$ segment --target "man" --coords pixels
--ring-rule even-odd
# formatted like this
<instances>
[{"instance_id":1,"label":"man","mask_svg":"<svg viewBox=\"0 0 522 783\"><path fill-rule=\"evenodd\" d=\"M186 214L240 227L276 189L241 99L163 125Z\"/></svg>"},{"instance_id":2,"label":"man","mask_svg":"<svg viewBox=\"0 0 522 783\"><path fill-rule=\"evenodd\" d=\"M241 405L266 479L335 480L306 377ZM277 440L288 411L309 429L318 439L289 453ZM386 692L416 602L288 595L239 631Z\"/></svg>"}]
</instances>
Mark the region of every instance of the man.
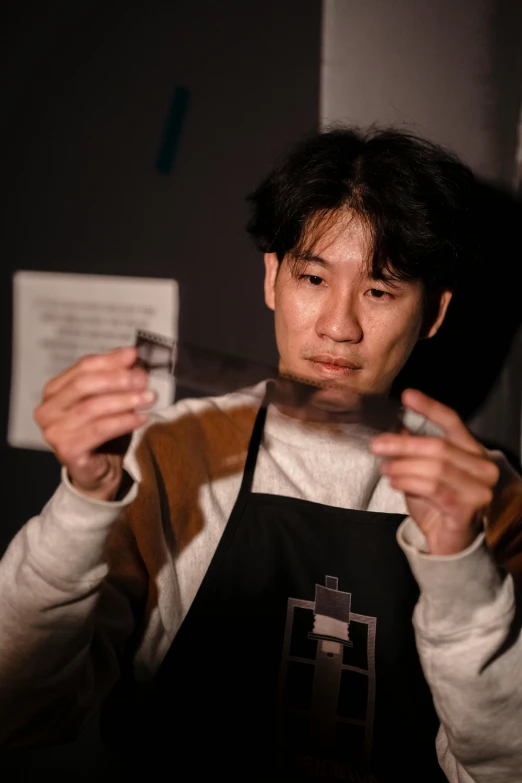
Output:
<instances>
[{"instance_id":1,"label":"man","mask_svg":"<svg viewBox=\"0 0 522 783\"><path fill-rule=\"evenodd\" d=\"M250 231L265 254L265 301L274 312L281 373L309 380L319 388L304 411L269 403L266 384L219 398L181 401L157 418L142 412L153 399L132 347L84 359L48 383L35 417L63 466L62 483L39 517L30 520L14 539L0 567L0 682L5 705L0 732L5 747L16 747L68 737L105 699L102 724L106 740L122 756L126 779L170 775L180 780L305 780L313 778L360 781L516 781L522 767L522 645L517 628L512 576L499 567L483 535L512 529L501 512L507 491L516 509L520 482L499 454L487 453L465 428L456 413L419 392L407 389L402 401L409 410L404 431L381 434L342 418L356 396L387 394L418 340L436 336L456 287L470 273L474 250L473 177L461 163L440 148L402 132L346 130L318 134L297 147L253 194ZM125 461L103 444L136 430ZM519 550L514 542L502 551L508 569Z\"/></svg>"}]
</instances>

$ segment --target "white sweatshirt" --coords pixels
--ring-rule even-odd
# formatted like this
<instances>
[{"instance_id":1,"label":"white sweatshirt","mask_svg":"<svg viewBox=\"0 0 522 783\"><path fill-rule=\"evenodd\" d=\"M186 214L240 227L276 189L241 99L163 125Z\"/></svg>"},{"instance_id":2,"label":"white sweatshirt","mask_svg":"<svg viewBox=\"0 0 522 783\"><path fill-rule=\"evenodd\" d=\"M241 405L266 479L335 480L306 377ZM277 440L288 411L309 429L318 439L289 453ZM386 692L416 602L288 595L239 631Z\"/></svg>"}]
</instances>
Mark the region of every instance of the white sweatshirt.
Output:
<instances>
[{"instance_id":1,"label":"white sweatshirt","mask_svg":"<svg viewBox=\"0 0 522 783\"><path fill-rule=\"evenodd\" d=\"M239 490L250 435L264 389L262 385L224 397L180 401L135 435L124 464L135 483L125 498L118 502L95 501L75 491L64 474L60 485L40 515L30 520L14 538L0 564L0 747L14 748L60 740L72 735L101 702L119 676L118 661L129 638L137 640L133 664L137 680L150 681L166 653L200 585L230 515ZM442 725L436 742L440 762L450 782L509 783L522 780L522 639L516 626L513 578L496 565L483 534L465 551L452 557L427 555L424 537L410 517L399 528L398 541L406 555L422 592L413 616L418 650ZM329 426L299 422L284 416L270 405L254 478L253 491L294 497L343 508L406 514L405 499L379 474L378 461L367 449L372 432L357 425ZM501 469L499 488L522 483L499 452L492 455ZM167 496L158 496L157 471L162 472ZM428 431L427 422L417 423L419 433Z\"/></svg>"}]
</instances>

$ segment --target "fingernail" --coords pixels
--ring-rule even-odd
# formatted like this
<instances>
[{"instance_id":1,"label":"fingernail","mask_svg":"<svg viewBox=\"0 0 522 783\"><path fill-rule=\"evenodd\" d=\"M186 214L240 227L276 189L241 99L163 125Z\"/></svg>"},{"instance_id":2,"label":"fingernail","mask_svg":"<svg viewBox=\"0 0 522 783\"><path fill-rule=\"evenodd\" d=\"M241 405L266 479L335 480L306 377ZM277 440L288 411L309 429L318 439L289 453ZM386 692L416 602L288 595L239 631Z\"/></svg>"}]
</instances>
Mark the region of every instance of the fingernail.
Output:
<instances>
[{"instance_id":1,"label":"fingernail","mask_svg":"<svg viewBox=\"0 0 522 783\"><path fill-rule=\"evenodd\" d=\"M156 394L157 393L152 390L147 390L141 395L141 399L144 404L153 402L156 398Z\"/></svg>"}]
</instances>

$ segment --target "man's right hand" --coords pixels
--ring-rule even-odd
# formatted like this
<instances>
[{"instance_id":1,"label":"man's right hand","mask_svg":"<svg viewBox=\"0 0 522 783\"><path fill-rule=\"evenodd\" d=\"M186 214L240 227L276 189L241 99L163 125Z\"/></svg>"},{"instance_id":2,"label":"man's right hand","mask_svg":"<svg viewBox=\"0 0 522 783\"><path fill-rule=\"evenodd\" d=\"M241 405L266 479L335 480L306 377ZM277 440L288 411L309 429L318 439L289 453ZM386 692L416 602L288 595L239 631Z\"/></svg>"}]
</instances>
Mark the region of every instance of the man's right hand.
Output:
<instances>
[{"instance_id":1,"label":"man's right hand","mask_svg":"<svg viewBox=\"0 0 522 783\"><path fill-rule=\"evenodd\" d=\"M154 392L147 389L147 373L134 366L137 357L135 347L119 348L107 354L86 356L46 384L41 404L35 409L35 419L42 431L46 441L67 470L70 481L80 492L97 499L109 501L115 498L122 479L123 454L109 453L100 448L108 441L128 434L145 423L148 417L141 409L151 404L155 398Z\"/></svg>"}]
</instances>

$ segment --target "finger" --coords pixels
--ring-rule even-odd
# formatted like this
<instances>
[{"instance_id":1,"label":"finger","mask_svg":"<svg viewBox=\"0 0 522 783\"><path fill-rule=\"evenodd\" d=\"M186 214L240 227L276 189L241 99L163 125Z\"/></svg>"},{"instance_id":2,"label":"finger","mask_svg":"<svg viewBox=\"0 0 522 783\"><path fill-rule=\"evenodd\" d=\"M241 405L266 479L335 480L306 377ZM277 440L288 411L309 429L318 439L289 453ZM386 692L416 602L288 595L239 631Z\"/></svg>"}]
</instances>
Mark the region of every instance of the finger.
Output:
<instances>
[{"instance_id":1,"label":"finger","mask_svg":"<svg viewBox=\"0 0 522 783\"><path fill-rule=\"evenodd\" d=\"M100 395L106 396L119 391L130 390L143 391L147 383L147 374L139 368L121 369L102 372L88 372L75 374L61 390L41 404L35 412L35 418L40 427L45 428L58 419L68 415L71 410L83 401L87 404L89 400Z\"/></svg>"},{"instance_id":2,"label":"finger","mask_svg":"<svg viewBox=\"0 0 522 783\"><path fill-rule=\"evenodd\" d=\"M499 476L499 470L495 463L487 457L468 452L446 440L438 437L427 437L386 433L378 436L373 440L370 446L373 453L386 459L388 463L398 461L412 463L426 459L432 460L434 465L437 465L441 473L448 472L454 465L462 472L469 474L493 486L497 483Z\"/></svg>"},{"instance_id":3,"label":"finger","mask_svg":"<svg viewBox=\"0 0 522 783\"><path fill-rule=\"evenodd\" d=\"M87 398L71 408L66 417L62 418L62 430L63 434L84 428L91 422L102 417L111 416L126 412L136 412L138 408L143 408L153 403L157 396L155 391L147 389L139 392L129 392L118 394L101 395Z\"/></svg>"},{"instance_id":4,"label":"finger","mask_svg":"<svg viewBox=\"0 0 522 783\"><path fill-rule=\"evenodd\" d=\"M491 489L498 479L498 468L492 463L477 459L473 465L474 472L462 468L454 463L444 464L437 460L426 458L406 458L386 461L381 466L381 473L389 477L414 476L428 478L441 484L446 484L457 490L461 489L465 492L473 492L474 487L480 489L484 487Z\"/></svg>"},{"instance_id":5,"label":"finger","mask_svg":"<svg viewBox=\"0 0 522 783\"><path fill-rule=\"evenodd\" d=\"M411 475L392 476L389 483L393 488L404 493L405 495L424 499L445 513L454 514L460 508L469 519L480 509L484 508L491 502L492 494L491 489L482 485L474 485L472 492L469 488L460 491L446 483L440 482L423 476Z\"/></svg>"},{"instance_id":6,"label":"finger","mask_svg":"<svg viewBox=\"0 0 522 783\"><path fill-rule=\"evenodd\" d=\"M137 356L136 348L129 346L125 347L119 348L104 354L98 354L85 356L80 359L73 365L49 381L44 388L42 397L43 401L56 394L77 375L82 373L99 372L114 370L121 368L130 368L135 363Z\"/></svg>"},{"instance_id":7,"label":"finger","mask_svg":"<svg viewBox=\"0 0 522 783\"><path fill-rule=\"evenodd\" d=\"M415 412L420 414L441 428L448 439L462 448L475 453L483 453L484 449L471 434L455 411L421 392L413 389L406 389L403 393L401 398L404 405Z\"/></svg>"},{"instance_id":8,"label":"finger","mask_svg":"<svg viewBox=\"0 0 522 783\"><path fill-rule=\"evenodd\" d=\"M48 434L47 441L62 462L69 465L75 464L80 465L98 448L109 440L129 433L146 423L149 417L147 413L127 412L121 414L98 418L81 429L71 432L66 440L61 437L62 433L51 428Z\"/></svg>"}]
</instances>

